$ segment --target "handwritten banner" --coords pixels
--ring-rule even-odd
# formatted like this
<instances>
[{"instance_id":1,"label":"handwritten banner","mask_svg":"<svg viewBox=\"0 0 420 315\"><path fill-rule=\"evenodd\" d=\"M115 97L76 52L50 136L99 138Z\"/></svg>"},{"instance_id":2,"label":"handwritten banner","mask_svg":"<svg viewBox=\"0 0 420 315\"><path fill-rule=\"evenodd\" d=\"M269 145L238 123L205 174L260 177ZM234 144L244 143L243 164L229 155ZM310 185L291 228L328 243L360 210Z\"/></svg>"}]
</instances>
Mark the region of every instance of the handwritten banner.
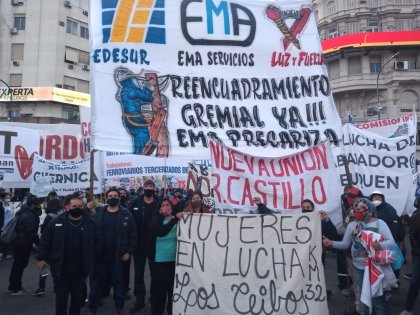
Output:
<instances>
[{"instance_id":1,"label":"handwritten banner","mask_svg":"<svg viewBox=\"0 0 420 315\"><path fill-rule=\"evenodd\" d=\"M321 240L321 223L318 213L305 215L222 215L196 214L187 216L179 221L175 280L173 300L173 313L193 315L210 314L224 315L241 314L292 314L329 315L323 267L321 260L322 249Z\"/></svg>"},{"instance_id":2,"label":"handwritten banner","mask_svg":"<svg viewBox=\"0 0 420 315\"><path fill-rule=\"evenodd\" d=\"M88 189L90 185L89 179L90 177L90 158L75 163L67 164L61 164L48 161L38 156L34 157L33 172L31 178L30 192L40 197L46 196L47 190L55 190L59 196L64 196L76 191ZM98 166L94 173L94 194L102 194L102 179L100 175L100 167Z\"/></svg>"},{"instance_id":3,"label":"handwritten banner","mask_svg":"<svg viewBox=\"0 0 420 315\"><path fill-rule=\"evenodd\" d=\"M95 149L162 157L181 157L192 156L198 159L209 159L209 139L218 138L228 146L243 152L257 152L264 147L264 156L278 156L279 148L286 156L317 144L327 139L336 143L341 137L341 123L335 107L315 20L310 0L276 1L231 0L227 1L211 0L143 1L103 0L90 2L90 12L97 12L90 17L92 92L94 102L92 108L92 136Z\"/></svg>"},{"instance_id":4,"label":"handwritten banner","mask_svg":"<svg viewBox=\"0 0 420 315\"><path fill-rule=\"evenodd\" d=\"M189 169L187 181L186 189L191 189L194 191L198 190L202 192L203 196L203 203L210 209L214 212L214 199L212 193L212 168L206 164L201 164L189 163Z\"/></svg>"},{"instance_id":5,"label":"handwritten banner","mask_svg":"<svg viewBox=\"0 0 420 315\"><path fill-rule=\"evenodd\" d=\"M210 146L213 169L213 188L216 210L225 213L237 213L253 211L257 208L253 201L253 197L260 197L262 201L270 209L284 213L301 213L301 200L310 199L315 203L316 210L324 210L330 213L331 219L337 224L340 220L340 196L335 189L340 186L334 163L334 159L329 144L324 143L297 154L279 158L266 158L258 157L239 152L212 141Z\"/></svg>"}]
</instances>

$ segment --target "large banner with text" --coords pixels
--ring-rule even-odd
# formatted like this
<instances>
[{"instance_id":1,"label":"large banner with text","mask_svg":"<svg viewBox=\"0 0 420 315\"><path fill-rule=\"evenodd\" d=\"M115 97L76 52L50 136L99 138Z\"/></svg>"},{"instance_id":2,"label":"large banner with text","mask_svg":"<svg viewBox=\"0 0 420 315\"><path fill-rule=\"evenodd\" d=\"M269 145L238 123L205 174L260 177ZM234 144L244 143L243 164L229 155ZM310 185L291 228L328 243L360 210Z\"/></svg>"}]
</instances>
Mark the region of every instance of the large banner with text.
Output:
<instances>
[{"instance_id":1,"label":"large banner with text","mask_svg":"<svg viewBox=\"0 0 420 315\"><path fill-rule=\"evenodd\" d=\"M32 172L34 156L40 152L40 134L38 131L25 128L7 126L2 124L0 126L0 174L3 178L2 183L4 188L8 188L25 187L24 183L26 182L26 187L28 186Z\"/></svg>"},{"instance_id":2,"label":"large banner with text","mask_svg":"<svg viewBox=\"0 0 420 315\"><path fill-rule=\"evenodd\" d=\"M185 216L179 222L177 243L176 270L173 299L173 313L193 315L209 314L222 315L245 314L292 314L329 315L323 265L321 259L322 252L321 235L321 221L317 213L301 215L221 215L197 214Z\"/></svg>"},{"instance_id":3,"label":"large banner with text","mask_svg":"<svg viewBox=\"0 0 420 315\"><path fill-rule=\"evenodd\" d=\"M63 164L51 162L40 157L36 156L34 159L33 168L33 172L31 179L30 192L39 197L44 197L52 190L56 191L58 196L65 196L76 191L88 189L90 185L90 158L75 163L67 164ZM94 176L94 194L102 194L102 180L99 166L95 169Z\"/></svg>"},{"instance_id":4,"label":"large banner with text","mask_svg":"<svg viewBox=\"0 0 420 315\"><path fill-rule=\"evenodd\" d=\"M310 0L280 1L258 0L172 0L98 0L90 2L90 17L92 92L92 133L94 149L162 157L193 157L199 159L209 159L209 139L216 139L241 152L254 152L262 148L265 156L289 155L316 145L326 139L335 142L341 138L341 123L334 104L315 19Z\"/></svg>"},{"instance_id":5,"label":"large banner with text","mask_svg":"<svg viewBox=\"0 0 420 315\"><path fill-rule=\"evenodd\" d=\"M339 182L330 145L325 142L296 154L279 158L263 158L242 153L226 147L211 140L210 147L213 169L213 191L215 202L215 208L221 213L238 213L256 210L257 206L253 201L253 197L260 197L263 203L269 208L275 211L285 213L301 213L301 200L308 199L314 201L316 211L323 210L329 212L332 220L336 223L341 222L340 211L340 196L337 192Z\"/></svg>"}]
</instances>

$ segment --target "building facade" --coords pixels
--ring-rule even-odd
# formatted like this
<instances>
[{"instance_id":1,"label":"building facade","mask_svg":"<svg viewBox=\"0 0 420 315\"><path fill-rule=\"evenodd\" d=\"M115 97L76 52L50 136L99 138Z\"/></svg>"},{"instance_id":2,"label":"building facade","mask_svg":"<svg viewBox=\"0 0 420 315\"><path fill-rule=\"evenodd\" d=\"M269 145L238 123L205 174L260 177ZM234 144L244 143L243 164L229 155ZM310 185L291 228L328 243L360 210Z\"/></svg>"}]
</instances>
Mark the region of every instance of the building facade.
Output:
<instances>
[{"instance_id":1,"label":"building facade","mask_svg":"<svg viewBox=\"0 0 420 315\"><path fill-rule=\"evenodd\" d=\"M31 87L60 88L89 94L89 82L90 78L89 63L90 58L89 47L88 10L88 0L49 1L45 0L5 0L0 2L0 88L11 88L7 91L12 94L17 90L13 87ZM0 120L40 123L56 123L60 122L79 123L78 107L66 102L59 102L48 99L25 101L17 95L11 95L11 102L3 98L0 104Z\"/></svg>"},{"instance_id":2,"label":"building facade","mask_svg":"<svg viewBox=\"0 0 420 315\"><path fill-rule=\"evenodd\" d=\"M347 120L349 113L353 116L354 121L358 122L397 117L413 110L419 111L420 103L420 0L313 0L313 8L323 46L324 53L336 106L343 121Z\"/></svg>"}]
</instances>

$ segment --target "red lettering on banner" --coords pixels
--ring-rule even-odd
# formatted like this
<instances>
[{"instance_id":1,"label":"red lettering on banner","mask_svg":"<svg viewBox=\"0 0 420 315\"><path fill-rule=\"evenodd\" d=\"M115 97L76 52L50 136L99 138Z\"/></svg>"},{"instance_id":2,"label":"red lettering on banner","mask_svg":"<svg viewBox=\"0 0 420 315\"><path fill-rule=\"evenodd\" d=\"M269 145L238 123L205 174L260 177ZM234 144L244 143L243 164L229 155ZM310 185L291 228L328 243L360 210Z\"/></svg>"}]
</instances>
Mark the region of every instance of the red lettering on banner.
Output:
<instances>
[{"instance_id":1,"label":"red lettering on banner","mask_svg":"<svg viewBox=\"0 0 420 315\"><path fill-rule=\"evenodd\" d=\"M52 159L54 153L54 159L57 160L61 159L61 147L60 149L61 143L61 137L57 135L47 135L46 138L46 142L45 159L50 160Z\"/></svg>"},{"instance_id":2,"label":"red lettering on banner","mask_svg":"<svg viewBox=\"0 0 420 315\"><path fill-rule=\"evenodd\" d=\"M229 176L227 180L227 201L232 204L239 205L239 201L232 199L231 193L233 192L232 187L232 180L238 180L241 178L238 176Z\"/></svg>"},{"instance_id":3,"label":"red lettering on banner","mask_svg":"<svg viewBox=\"0 0 420 315\"><path fill-rule=\"evenodd\" d=\"M89 122L90 123L84 122L82 122L81 125L82 131L82 135L83 137L87 137L91 135L91 123Z\"/></svg>"},{"instance_id":4,"label":"red lettering on banner","mask_svg":"<svg viewBox=\"0 0 420 315\"><path fill-rule=\"evenodd\" d=\"M63 159L74 159L77 157L78 153L78 139L74 136L65 135L63 138L64 138L63 145Z\"/></svg>"},{"instance_id":5,"label":"red lettering on banner","mask_svg":"<svg viewBox=\"0 0 420 315\"><path fill-rule=\"evenodd\" d=\"M319 165L320 165L322 161L322 164L324 168L325 169L329 169L328 161L327 157L326 148L325 144L323 144L322 143L321 148L317 147L313 147L313 150L315 154L318 164ZM322 147L322 152L321 150Z\"/></svg>"},{"instance_id":6,"label":"red lettering on banner","mask_svg":"<svg viewBox=\"0 0 420 315\"><path fill-rule=\"evenodd\" d=\"M254 206L253 197L251 191L250 184L248 178L245 178L245 181L243 193L241 204L243 205L246 203L246 199L248 199L250 205L253 206Z\"/></svg>"},{"instance_id":7,"label":"red lettering on banner","mask_svg":"<svg viewBox=\"0 0 420 315\"><path fill-rule=\"evenodd\" d=\"M287 198L288 200L287 196L288 196L286 192L286 184L287 183L283 182L281 184L283 195L283 208L286 209L287 209L287 202L288 204Z\"/></svg>"},{"instance_id":8,"label":"red lettering on banner","mask_svg":"<svg viewBox=\"0 0 420 315\"><path fill-rule=\"evenodd\" d=\"M244 173L246 171L243 169L238 167L238 164L243 164L243 161L239 158L241 158L243 157L242 154L236 151L230 151L232 152L231 154L233 161L233 170L236 172ZM238 157L235 155L239 155L240 157Z\"/></svg>"},{"instance_id":9,"label":"red lettering on banner","mask_svg":"<svg viewBox=\"0 0 420 315\"><path fill-rule=\"evenodd\" d=\"M312 193L313 197L312 200L317 204L324 204L326 201L326 195L324 186L322 182L322 178L318 176L315 176L312 182ZM321 193L321 196L317 196L316 193L316 184L317 182Z\"/></svg>"},{"instance_id":10,"label":"red lettering on banner","mask_svg":"<svg viewBox=\"0 0 420 315\"><path fill-rule=\"evenodd\" d=\"M270 175L263 159L259 159L258 162L259 172L259 176L263 176L262 172L264 171L265 172L265 176L270 177Z\"/></svg>"},{"instance_id":11,"label":"red lettering on banner","mask_svg":"<svg viewBox=\"0 0 420 315\"><path fill-rule=\"evenodd\" d=\"M274 208L277 208L278 207L277 202L277 188L278 190L277 186L281 185L280 184L279 182L269 182L267 183L273 187L273 204Z\"/></svg>"},{"instance_id":12,"label":"red lettering on banner","mask_svg":"<svg viewBox=\"0 0 420 315\"><path fill-rule=\"evenodd\" d=\"M213 191L215 197L217 197L219 202L222 202L222 199L221 194L219 190L220 186L220 175L216 173L212 173Z\"/></svg>"},{"instance_id":13,"label":"red lettering on banner","mask_svg":"<svg viewBox=\"0 0 420 315\"><path fill-rule=\"evenodd\" d=\"M254 157L250 157L250 160L248 160L248 155L244 155L244 160L251 174L254 175L254 162L255 158Z\"/></svg>"},{"instance_id":14,"label":"red lettering on banner","mask_svg":"<svg viewBox=\"0 0 420 315\"><path fill-rule=\"evenodd\" d=\"M287 209L299 209L301 208L300 201L297 205L293 205L293 193L291 185L291 183L289 182L286 183L287 191L287 195L289 196L288 200L289 200Z\"/></svg>"},{"instance_id":15,"label":"red lettering on banner","mask_svg":"<svg viewBox=\"0 0 420 315\"><path fill-rule=\"evenodd\" d=\"M263 204L267 204L267 194L263 192L263 191L259 189L259 184L262 184L265 188L266 186L266 182L262 180L256 180L254 185L255 187L255 191L261 196L262 202Z\"/></svg>"}]
</instances>

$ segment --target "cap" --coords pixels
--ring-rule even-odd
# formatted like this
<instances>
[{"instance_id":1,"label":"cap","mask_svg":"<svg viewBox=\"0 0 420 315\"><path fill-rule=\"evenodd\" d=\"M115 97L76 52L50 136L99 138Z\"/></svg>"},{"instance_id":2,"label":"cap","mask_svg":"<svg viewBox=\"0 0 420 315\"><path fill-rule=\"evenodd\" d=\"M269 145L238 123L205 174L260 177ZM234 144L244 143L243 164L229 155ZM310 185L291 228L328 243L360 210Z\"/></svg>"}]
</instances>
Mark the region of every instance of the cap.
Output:
<instances>
[{"instance_id":1,"label":"cap","mask_svg":"<svg viewBox=\"0 0 420 315\"><path fill-rule=\"evenodd\" d=\"M381 191L377 190L373 191L370 195L370 197L373 197L375 195L379 195L383 197L384 197L384 195Z\"/></svg>"}]
</instances>

